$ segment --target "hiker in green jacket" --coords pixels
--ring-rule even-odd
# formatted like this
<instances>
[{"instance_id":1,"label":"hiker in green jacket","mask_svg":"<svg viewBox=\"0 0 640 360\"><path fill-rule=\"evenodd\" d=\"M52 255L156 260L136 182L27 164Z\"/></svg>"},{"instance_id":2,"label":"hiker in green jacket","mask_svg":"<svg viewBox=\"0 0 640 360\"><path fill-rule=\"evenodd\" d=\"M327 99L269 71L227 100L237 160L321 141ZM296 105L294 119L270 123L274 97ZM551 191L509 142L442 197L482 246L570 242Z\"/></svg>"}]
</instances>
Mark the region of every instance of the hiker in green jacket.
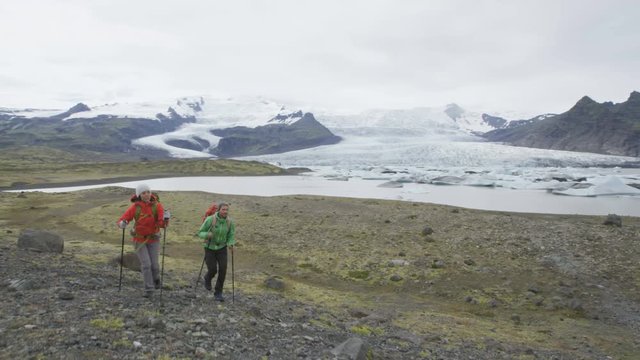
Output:
<instances>
[{"instance_id":1,"label":"hiker in green jacket","mask_svg":"<svg viewBox=\"0 0 640 360\"><path fill-rule=\"evenodd\" d=\"M229 247L232 254L235 243L235 225L228 215L229 209L229 204L224 202L218 203L218 211L205 219L198 232L198 236L204 240L203 245L205 249L205 260L208 270L204 277L204 287L211 292L212 286L212 280L217 272L218 276L214 290L214 297L216 301L225 301L222 294L227 268L227 247Z\"/></svg>"}]
</instances>

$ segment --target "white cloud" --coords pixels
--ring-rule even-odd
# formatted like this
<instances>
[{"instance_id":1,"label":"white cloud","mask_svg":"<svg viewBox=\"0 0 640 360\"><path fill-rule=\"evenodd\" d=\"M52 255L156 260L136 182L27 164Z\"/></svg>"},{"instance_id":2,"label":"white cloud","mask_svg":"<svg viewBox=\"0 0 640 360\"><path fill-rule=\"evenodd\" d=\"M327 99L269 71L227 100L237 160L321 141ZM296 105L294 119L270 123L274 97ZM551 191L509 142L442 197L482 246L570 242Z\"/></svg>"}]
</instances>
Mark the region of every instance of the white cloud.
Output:
<instances>
[{"instance_id":1,"label":"white cloud","mask_svg":"<svg viewBox=\"0 0 640 360\"><path fill-rule=\"evenodd\" d=\"M599 101L624 101L632 90L638 90L640 47L638 43L640 4L636 1L489 1L347 1L327 0L222 1L188 0L177 2L149 1L11 0L0 3L0 36L3 40L0 62L0 106L43 106L56 103L66 107L78 101L97 102L126 101L200 94L259 95L341 108L436 106L451 102L497 110L516 110L533 114L565 111L585 94Z\"/></svg>"}]
</instances>

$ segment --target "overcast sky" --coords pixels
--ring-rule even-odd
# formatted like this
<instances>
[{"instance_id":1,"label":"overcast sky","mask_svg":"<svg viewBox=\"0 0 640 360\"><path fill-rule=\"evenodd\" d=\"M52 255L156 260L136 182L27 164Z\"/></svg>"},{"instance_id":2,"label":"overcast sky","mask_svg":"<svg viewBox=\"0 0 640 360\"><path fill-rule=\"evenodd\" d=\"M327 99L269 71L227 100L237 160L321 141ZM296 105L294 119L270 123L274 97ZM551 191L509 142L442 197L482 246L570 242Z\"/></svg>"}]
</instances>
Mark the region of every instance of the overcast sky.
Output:
<instances>
[{"instance_id":1,"label":"overcast sky","mask_svg":"<svg viewBox=\"0 0 640 360\"><path fill-rule=\"evenodd\" d=\"M598 0L421 1L281 0L247 1L179 0L1 0L0 5L0 107L69 107L81 100L91 106L105 103L161 99L198 95L230 96L249 95L339 109L392 108L442 105L454 102L465 108L535 114L567 111L581 96L588 95L597 101L624 102L631 91L640 89L640 1Z\"/></svg>"}]
</instances>

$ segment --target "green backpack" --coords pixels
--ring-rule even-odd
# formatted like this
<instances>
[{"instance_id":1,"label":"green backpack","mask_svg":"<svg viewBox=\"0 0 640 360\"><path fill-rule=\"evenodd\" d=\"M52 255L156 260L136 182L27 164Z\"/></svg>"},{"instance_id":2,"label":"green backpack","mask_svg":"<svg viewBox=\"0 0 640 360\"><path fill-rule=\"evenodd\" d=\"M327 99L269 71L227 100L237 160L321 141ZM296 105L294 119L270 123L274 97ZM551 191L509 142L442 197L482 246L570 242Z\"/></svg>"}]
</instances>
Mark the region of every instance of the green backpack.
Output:
<instances>
[{"instance_id":1,"label":"green backpack","mask_svg":"<svg viewBox=\"0 0 640 360\"><path fill-rule=\"evenodd\" d=\"M154 192L151 198L156 200L151 202L152 210L154 220L158 221L157 220L157 205L159 202L159 196L158 194ZM141 206L137 204L136 205L136 210L134 216L134 220L137 222L140 216L141 212ZM140 200L139 196L133 195L131 198L131 202L136 202Z\"/></svg>"}]
</instances>

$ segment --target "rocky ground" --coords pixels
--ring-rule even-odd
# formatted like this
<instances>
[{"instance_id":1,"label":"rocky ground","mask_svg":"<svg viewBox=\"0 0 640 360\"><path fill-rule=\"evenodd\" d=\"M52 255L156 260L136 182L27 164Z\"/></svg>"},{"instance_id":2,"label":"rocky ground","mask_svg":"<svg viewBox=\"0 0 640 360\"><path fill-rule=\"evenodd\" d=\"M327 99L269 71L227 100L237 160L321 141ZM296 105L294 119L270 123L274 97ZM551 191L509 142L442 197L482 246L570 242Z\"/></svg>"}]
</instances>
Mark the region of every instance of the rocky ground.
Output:
<instances>
[{"instance_id":1,"label":"rocky ground","mask_svg":"<svg viewBox=\"0 0 640 360\"><path fill-rule=\"evenodd\" d=\"M621 227L602 224L605 217L539 215L476 211L436 205L389 201L302 196L264 198L227 195L238 230L234 277L235 295L232 300L230 276L225 289L227 302L215 303L211 293L193 287L202 254L193 235L203 212L215 194L175 192L160 195L174 215L167 239L164 289L150 300L142 297L140 273L125 269L122 290L118 291L119 268L112 260L120 253L120 235L114 222L128 204L128 189L107 188L66 194L0 193L0 358L69 359L105 358L150 359L212 358L221 359L344 359L355 357L381 359L637 359L640 355L640 311L639 218L623 218ZM27 227L52 232L65 239L62 253L30 250L18 247L18 239Z\"/></svg>"}]
</instances>

